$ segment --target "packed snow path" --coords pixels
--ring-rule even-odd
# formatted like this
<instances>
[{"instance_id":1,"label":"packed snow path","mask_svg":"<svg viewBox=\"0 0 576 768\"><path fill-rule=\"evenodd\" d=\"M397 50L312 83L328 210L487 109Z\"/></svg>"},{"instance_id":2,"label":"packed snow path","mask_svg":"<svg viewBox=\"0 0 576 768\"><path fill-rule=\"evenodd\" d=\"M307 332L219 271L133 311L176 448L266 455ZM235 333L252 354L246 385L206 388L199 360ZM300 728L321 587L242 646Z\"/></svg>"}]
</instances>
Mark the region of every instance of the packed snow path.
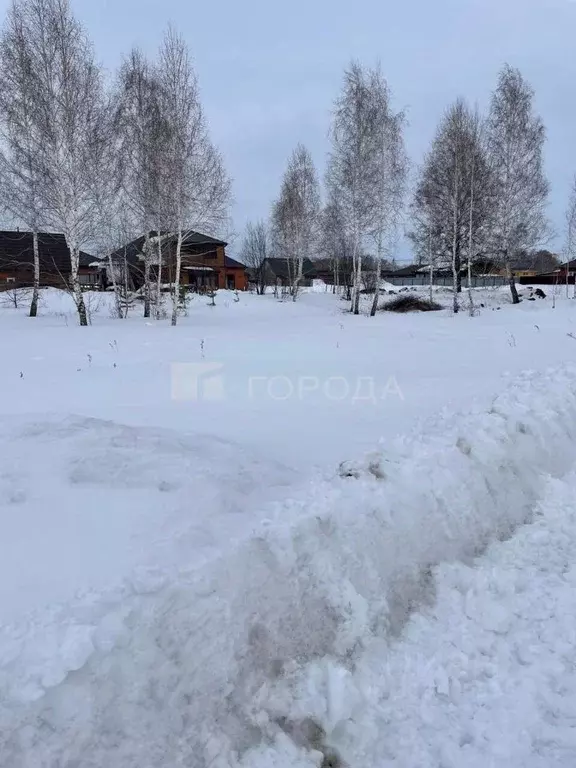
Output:
<instances>
[{"instance_id":1,"label":"packed snow path","mask_svg":"<svg viewBox=\"0 0 576 768\"><path fill-rule=\"evenodd\" d=\"M291 723L291 731L307 732L306 724L315 723L321 726L325 742L350 768L574 768L576 760L576 474L563 481L550 481L547 496L534 523L521 527L510 540L492 545L474 564L440 565L433 574L434 604L413 615L399 638L390 645L373 641L350 671L326 659L299 671L267 693L260 703L274 720ZM321 765L322 754L299 749L283 733L272 747L261 748L245 758L241 765L253 768Z\"/></svg>"}]
</instances>

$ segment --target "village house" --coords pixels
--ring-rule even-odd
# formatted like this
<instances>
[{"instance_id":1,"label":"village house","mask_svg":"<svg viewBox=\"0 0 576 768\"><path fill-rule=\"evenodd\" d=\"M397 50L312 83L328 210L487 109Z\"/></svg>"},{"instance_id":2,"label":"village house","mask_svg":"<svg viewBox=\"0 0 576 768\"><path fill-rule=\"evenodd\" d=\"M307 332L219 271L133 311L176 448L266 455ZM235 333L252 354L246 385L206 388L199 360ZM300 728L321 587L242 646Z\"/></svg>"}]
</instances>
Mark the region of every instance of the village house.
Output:
<instances>
[{"instance_id":1,"label":"village house","mask_svg":"<svg viewBox=\"0 0 576 768\"><path fill-rule=\"evenodd\" d=\"M294 281L297 267L295 261L282 258L265 258L263 265L265 280L265 285L277 288L286 289L290 287ZM301 287L310 287L317 276L317 271L314 263L308 257L303 260L302 280L299 285Z\"/></svg>"},{"instance_id":2,"label":"village house","mask_svg":"<svg viewBox=\"0 0 576 768\"><path fill-rule=\"evenodd\" d=\"M0 290L32 286L34 277L33 236L31 232L21 231L0 231ZM70 287L70 255L64 234L39 233L40 286L66 288ZM81 284L86 287L100 288L101 273L93 256L81 251L79 273Z\"/></svg>"},{"instance_id":3,"label":"village house","mask_svg":"<svg viewBox=\"0 0 576 768\"><path fill-rule=\"evenodd\" d=\"M247 289L248 281L246 266L226 255L226 242L195 232L187 232L182 245L180 283L184 288L200 292L205 292L217 289L223 289L243 291ZM146 237L143 235L115 251L111 257L117 275L127 273L129 288L135 291L143 287L145 262L144 253ZM175 278L176 250L177 236L172 233L161 233L162 264L160 280L163 285L173 285ZM154 231L149 234L151 278L155 282L158 277L158 233Z\"/></svg>"},{"instance_id":4,"label":"village house","mask_svg":"<svg viewBox=\"0 0 576 768\"><path fill-rule=\"evenodd\" d=\"M543 285L565 285L566 283L573 285L576 279L576 260L573 260L561 263L557 267L531 277L521 277L520 282L525 285L532 283Z\"/></svg>"}]
</instances>

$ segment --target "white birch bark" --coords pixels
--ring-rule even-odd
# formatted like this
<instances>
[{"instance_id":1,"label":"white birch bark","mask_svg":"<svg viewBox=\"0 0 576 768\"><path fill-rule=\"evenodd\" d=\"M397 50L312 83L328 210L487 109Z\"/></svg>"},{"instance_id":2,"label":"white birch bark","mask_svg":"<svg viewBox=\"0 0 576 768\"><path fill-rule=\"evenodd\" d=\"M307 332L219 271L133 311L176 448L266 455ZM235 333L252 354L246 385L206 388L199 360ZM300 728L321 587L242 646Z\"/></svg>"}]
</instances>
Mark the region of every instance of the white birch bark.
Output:
<instances>
[{"instance_id":1,"label":"white birch bark","mask_svg":"<svg viewBox=\"0 0 576 768\"><path fill-rule=\"evenodd\" d=\"M377 312L380 294L380 285L382 269L382 235L380 234L378 238L377 256L377 260L374 295L371 309L370 316L375 316Z\"/></svg>"},{"instance_id":2,"label":"white birch bark","mask_svg":"<svg viewBox=\"0 0 576 768\"><path fill-rule=\"evenodd\" d=\"M144 294L144 317L149 318L151 314L151 249L150 236L148 231L146 231L143 249L144 263L144 284L143 288Z\"/></svg>"},{"instance_id":3,"label":"white birch bark","mask_svg":"<svg viewBox=\"0 0 576 768\"><path fill-rule=\"evenodd\" d=\"M31 317L36 317L38 310L40 279L40 258L38 233L35 228L32 234L33 242L33 289L29 315Z\"/></svg>"},{"instance_id":4,"label":"white birch bark","mask_svg":"<svg viewBox=\"0 0 576 768\"><path fill-rule=\"evenodd\" d=\"M467 273L469 308L469 313L470 317L473 317L475 312L472 288L472 252L473 248L474 198L474 167L472 167L471 176L470 201L470 214L469 221L468 244Z\"/></svg>"},{"instance_id":5,"label":"white birch bark","mask_svg":"<svg viewBox=\"0 0 576 768\"><path fill-rule=\"evenodd\" d=\"M458 282L459 278L457 265L458 247L458 202L459 186L458 169L456 169L454 181L453 219L452 258L453 293L453 311L455 315L459 312L458 291ZM458 163L458 158L455 162Z\"/></svg>"},{"instance_id":6,"label":"white birch bark","mask_svg":"<svg viewBox=\"0 0 576 768\"><path fill-rule=\"evenodd\" d=\"M180 279L181 275L183 234L180 228L177 235L175 270L174 286L171 325L176 327L177 323L179 306Z\"/></svg>"},{"instance_id":7,"label":"white birch bark","mask_svg":"<svg viewBox=\"0 0 576 768\"><path fill-rule=\"evenodd\" d=\"M108 267L110 273L114 296L117 318L122 319L124 318L124 313L118 282L116 278L116 269L110 252L107 259Z\"/></svg>"},{"instance_id":8,"label":"white birch bark","mask_svg":"<svg viewBox=\"0 0 576 768\"><path fill-rule=\"evenodd\" d=\"M68 248L69 246L71 269L71 274L70 278L71 288L78 314L80 326L88 326L88 318L81 285L79 277L79 249L76 245L69 243Z\"/></svg>"},{"instance_id":9,"label":"white birch bark","mask_svg":"<svg viewBox=\"0 0 576 768\"><path fill-rule=\"evenodd\" d=\"M160 320L162 316L162 269L163 265L162 242L162 236L159 230L157 232L157 270L156 293L156 299L155 316L157 320Z\"/></svg>"}]
</instances>

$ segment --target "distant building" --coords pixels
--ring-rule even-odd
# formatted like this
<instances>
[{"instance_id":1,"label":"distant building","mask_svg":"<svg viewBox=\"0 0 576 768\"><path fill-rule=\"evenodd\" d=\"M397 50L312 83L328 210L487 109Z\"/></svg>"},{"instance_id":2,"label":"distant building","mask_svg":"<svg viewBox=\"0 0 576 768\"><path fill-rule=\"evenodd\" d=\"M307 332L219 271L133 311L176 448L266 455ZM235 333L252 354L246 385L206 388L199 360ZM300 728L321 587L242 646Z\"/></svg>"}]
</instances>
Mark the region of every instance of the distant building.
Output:
<instances>
[{"instance_id":1,"label":"distant building","mask_svg":"<svg viewBox=\"0 0 576 768\"><path fill-rule=\"evenodd\" d=\"M227 256L225 250L228 243L197 232L188 232L182 244L180 284L184 287L200 292L204 292L216 289L247 290L248 274L245 265ZM146 237L143 235L117 250L110 256L117 274L123 274L126 265L129 287L136 291L144 285L144 251ZM170 233L161 233L162 266L160 279L162 284L173 284L175 277L177 235ZM158 278L157 232L153 231L149 233L151 254L150 259L151 279L155 282Z\"/></svg>"},{"instance_id":2,"label":"distant building","mask_svg":"<svg viewBox=\"0 0 576 768\"><path fill-rule=\"evenodd\" d=\"M263 266L266 285L281 288L288 288L294 281L296 267L294 261L283 258L266 258ZM308 258L303 259L303 277L300 283L300 287L311 287L313 282L318 276L317 270L315 264Z\"/></svg>"},{"instance_id":3,"label":"distant building","mask_svg":"<svg viewBox=\"0 0 576 768\"><path fill-rule=\"evenodd\" d=\"M558 284L562 285L569 284L574 284L576 277L576 259L558 264L557 267L546 272L540 273L535 276L529 277L524 277L520 278L520 283L525 284L532 283L546 285L553 285Z\"/></svg>"},{"instance_id":4,"label":"distant building","mask_svg":"<svg viewBox=\"0 0 576 768\"><path fill-rule=\"evenodd\" d=\"M28 287L33 285L34 271L33 233L24 231L0 231L0 290L17 287ZM64 288L70 286L70 255L64 234L38 233L40 269L40 286ZM80 252L79 278L82 286L99 288L101 284L101 272L94 257L84 252Z\"/></svg>"}]
</instances>

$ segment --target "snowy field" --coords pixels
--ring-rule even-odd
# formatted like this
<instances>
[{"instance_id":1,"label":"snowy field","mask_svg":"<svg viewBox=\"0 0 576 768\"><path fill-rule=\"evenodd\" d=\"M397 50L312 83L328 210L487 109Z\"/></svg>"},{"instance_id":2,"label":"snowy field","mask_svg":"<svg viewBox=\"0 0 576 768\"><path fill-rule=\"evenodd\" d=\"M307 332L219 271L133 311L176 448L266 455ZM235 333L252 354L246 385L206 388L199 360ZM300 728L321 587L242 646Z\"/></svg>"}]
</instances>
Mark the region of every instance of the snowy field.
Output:
<instances>
[{"instance_id":1,"label":"snowy field","mask_svg":"<svg viewBox=\"0 0 576 768\"><path fill-rule=\"evenodd\" d=\"M91 294L92 326L78 328L68 295L44 291L41 317L31 321L23 308L0 307L0 520L0 768L253 768L303 766L534 767L576 765L575 578L572 557L575 542L576 376L576 302L559 296L511 307L503 290L475 292L478 316L448 312L351 317L337 296L307 292L296 302L219 291L214 308L197 296L176 329L167 320L111 319L109 295Z\"/></svg>"}]
</instances>

